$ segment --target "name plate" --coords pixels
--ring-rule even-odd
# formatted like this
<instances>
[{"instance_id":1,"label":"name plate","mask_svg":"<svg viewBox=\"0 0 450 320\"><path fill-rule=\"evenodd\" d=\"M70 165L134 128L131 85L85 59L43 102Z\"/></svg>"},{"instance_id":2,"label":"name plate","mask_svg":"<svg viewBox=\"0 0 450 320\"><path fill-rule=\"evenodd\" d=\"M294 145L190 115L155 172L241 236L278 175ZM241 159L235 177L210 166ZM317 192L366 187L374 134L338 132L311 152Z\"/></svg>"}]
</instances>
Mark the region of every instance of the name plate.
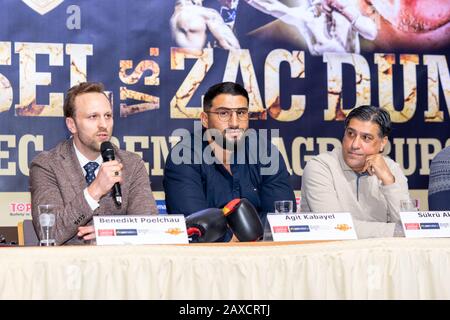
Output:
<instances>
[{"instance_id":1,"label":"name plate","mask_svg":"<svg viewBox=\"0 0 450 320\"><path fill-rule=\"evenodd\" d=\"M412 212L400 212L400 215L404 232L407 238L436 237L450 237L450 211L416 211Z\"/></svg>"},{"instance_id":2,"label":"name plate","mask_svg":"<svg viewBox=\"0 0 450 320\"><path fill-rule=\"evenodd\" d=\"M334 240L357 239L357 237L352 219L351 214L347 212L342 212L338 213L303 213L281 214L268 214L267 216L274 241L287 241L310 240Z\"/></svg>"},{"instance_id":3,"label":"name plate","mask_svg":"<svg viewBox=\"0 0 450 320\"><path fill-rule=\"evenodd\" d=\"M115 215L111 216L94 216L94 224L96 236L96 245L144 244L187 244L188 242L185 219L184 215L141 215L137 216L129 215Z\"/></svg>"}]
</instances>

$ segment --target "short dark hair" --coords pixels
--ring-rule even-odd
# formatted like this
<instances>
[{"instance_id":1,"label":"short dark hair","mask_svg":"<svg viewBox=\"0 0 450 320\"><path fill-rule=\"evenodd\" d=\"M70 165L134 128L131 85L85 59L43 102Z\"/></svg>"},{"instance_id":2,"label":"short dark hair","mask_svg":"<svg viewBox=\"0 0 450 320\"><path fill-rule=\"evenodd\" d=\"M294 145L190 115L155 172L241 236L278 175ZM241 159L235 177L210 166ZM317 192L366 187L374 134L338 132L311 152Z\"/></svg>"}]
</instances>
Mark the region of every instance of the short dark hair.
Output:
<instances>
[{"instance_id":1,"label":"short dark hair","mask_svg":"<svg viewBox=\"0 0 450 320\"><path fill-rule=\"evenodd\" d=\"M391 123L390 114L385 109L376 107L369 105L363 105L353 109L348 115L345 120L345 129L347 128L351 119L355 118L364 121L370 121L377 124L379 127L379 136L382 138L389 135L391 131Z\"/></svg>"},{"instance_id":2,"label":"short dark hair","mask_svg":"<svg viewBox=\"0 0 450 320\"><path fill-rule=\"evenodd\" d=\"M232 82L223 82L214 85L209 88L205 94L203 100L203 107L204 111L209 111L212 106L212 102L215 97L221 94L230 94L234 96L242 96L246 98L248 105L249 101L249 98L247 90L239 84Z\"/></svg>"},{"instance_id":3,"label":"short dark hair","mask_svg":"<svg viewBox=\"0 0 450 320\"><path fill-rule=\"evenodd\" d=\"M99 93L103 93L108 100L109 100L108 96L104 93L104 85L99 82L83 82L70 88L67 93L64 103L63 109L65 118L74 117L75 113L75 107L74 103L76 97L82 94L87 93L95 92Z\"/></svg>"}]
</instances>

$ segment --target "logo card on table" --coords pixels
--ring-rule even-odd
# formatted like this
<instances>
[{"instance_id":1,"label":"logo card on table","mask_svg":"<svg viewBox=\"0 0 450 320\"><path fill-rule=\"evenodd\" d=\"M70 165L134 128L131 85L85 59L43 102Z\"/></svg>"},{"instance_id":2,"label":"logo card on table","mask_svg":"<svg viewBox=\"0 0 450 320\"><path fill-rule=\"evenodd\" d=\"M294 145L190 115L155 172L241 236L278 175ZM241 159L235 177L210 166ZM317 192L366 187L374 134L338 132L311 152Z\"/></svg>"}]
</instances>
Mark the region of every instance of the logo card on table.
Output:
<instances>
[{"instance_id":1,"label":"logo card on table","mask_svg":"<svg viewBox=\"0 0 450 320\"><path fill-rule=\"evenodd\" d=\"M287 241L310 240L334 240L357 239L357 237L352 219L351 214L347 212L341 212L339 213L303 213L281 214L268 214L267 218L269 222L274 241Z\"/></svg>"},{"instance_id":2,"label":"logo card on table","mask_svg":"<svg viewBox=\"0 0 450 320\"><path fill-rule=\"evenodd\" d=\"M139 244L187 244L188 242L185 219L184 215L141 215L137 216L129 215L114 215L110 216L94 216L94 224L96 235L96 241L97 245Z\"/></svg>"},{"instance_id":3,"label":"logo card on table","mask_svg":"<svg viewBox=\"0 0 450 320\"><path fill-rule=\"evenodd\" d=\"M411 212L400 212L400 215L404 232L406 238L434 237L450 237L450 211L415 211Z\"/></svg>"}]
</instances>

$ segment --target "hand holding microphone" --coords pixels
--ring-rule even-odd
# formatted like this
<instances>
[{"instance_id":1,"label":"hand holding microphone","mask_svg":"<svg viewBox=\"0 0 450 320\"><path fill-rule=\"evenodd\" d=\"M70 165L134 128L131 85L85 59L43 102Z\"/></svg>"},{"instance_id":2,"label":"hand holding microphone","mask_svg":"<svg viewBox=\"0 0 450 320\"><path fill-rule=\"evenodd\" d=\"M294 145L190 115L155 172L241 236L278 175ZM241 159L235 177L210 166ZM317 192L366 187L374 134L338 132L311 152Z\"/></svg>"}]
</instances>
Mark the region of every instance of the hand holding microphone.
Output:
<instances>
[{"instance_id":1,"label":"hand holding microphone","mask_svg":"<svg viewBox=\"0 0 450 320\"><path fill-rule=\"evenodd\" d=\"M122 202L122 197L121 193L120 182L122 181L121 176L121 172L123 165L118 162L118 168L114 163L112 170L111 169L112 174L111 179L114 183L112 189L112 195L115 202L117 206L121 206ZM101 149L101 153L104 163L109 163L107 162L115 161L115 152L111 142L106 141L101 144L100 149Z\"/></svg>"},{"instance_id":2,"label":"hand holding microphone","mask_svg":"<svg viewBox=\"0 0 450 320\"><path fill-rule=\"evenodd\" d=\"M122 202L120 183L122 182L122 173L123 165L119 161L115 160L114 150L110 142L106 141L101 144L101 152L103 160L104 161L100 167L97 175L95 179L88 188L88 192L95 200L99 201L100 198L112 191L112 195L116 205L120 206Z\"/></svg>"}]
</instances>

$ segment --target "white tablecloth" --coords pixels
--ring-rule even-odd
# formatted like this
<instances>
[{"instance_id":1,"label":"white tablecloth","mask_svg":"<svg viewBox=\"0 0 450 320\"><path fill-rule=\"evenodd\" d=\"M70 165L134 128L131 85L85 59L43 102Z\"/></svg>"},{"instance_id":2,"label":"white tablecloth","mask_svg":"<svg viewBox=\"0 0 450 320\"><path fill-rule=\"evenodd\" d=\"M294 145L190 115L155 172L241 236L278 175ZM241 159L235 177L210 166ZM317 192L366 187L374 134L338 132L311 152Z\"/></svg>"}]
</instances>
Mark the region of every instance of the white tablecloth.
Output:
<instances>
[{"instance_id":1,"label":"white tablecloth","mask_svg":"<svg viewBox=\"0 0 450 320\"><path fill-rule=\"evenodd\" d=\"M396 238L358 240L309 244L274 245L222 246L207 245L199 246L154 245L138 246L104 246L28 247L0 248L0 299L450 299L450 239L408 239Z\"/></svg>"}]
</instances>

